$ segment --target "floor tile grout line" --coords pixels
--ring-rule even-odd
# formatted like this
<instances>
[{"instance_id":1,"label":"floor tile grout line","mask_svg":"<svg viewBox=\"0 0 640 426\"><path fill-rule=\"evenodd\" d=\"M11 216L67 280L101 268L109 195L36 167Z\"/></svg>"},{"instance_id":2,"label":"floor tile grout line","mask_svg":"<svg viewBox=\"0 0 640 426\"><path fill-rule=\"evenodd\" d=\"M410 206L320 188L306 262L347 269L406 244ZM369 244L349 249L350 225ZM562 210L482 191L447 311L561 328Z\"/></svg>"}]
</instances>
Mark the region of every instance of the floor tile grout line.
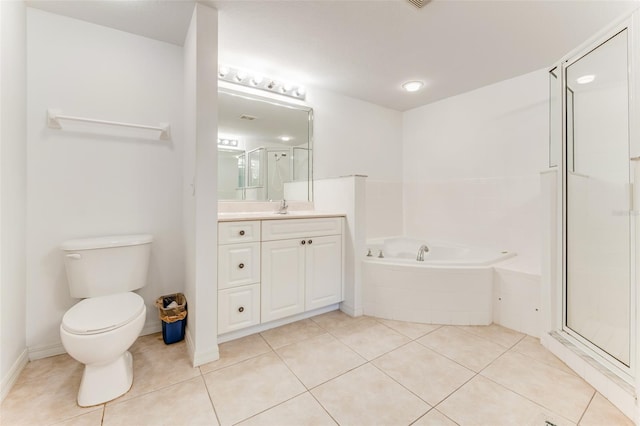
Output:
<instances>
[{"instance_id":1,"label":"floor tile grout line","mask_svg":"<svg viewBox=\"0 0 640 426\"><path fill-rule=\"evenodd\" d=\"M211 395L211 393L207 384L207 382L203 375L201 375L201 378L204 383L206 392L215 416L219 426L220 425L222 424L221 422Z\"/></svg>"},{"instance_id":2,"label":"floor tile grout line","mask_svg":"<svg viewBox=\"0 0 640 426\"><path fill-rule=\"evenodd\" d=\"M596 396L597 392L594 388L594 392L591 397L583 412L580 417L580 418L576 424L579 425L589 408Z\"/></svg>"},{"instance_id":3,"label":"floor tile grout line","mask_svg":"<svg viewBox=\"0 0 640 426\"><path fill-rule=\"evenodd\" d=\"M336 418L334 418L334 417L322 403L309 389L308 392L311 396L329 416L336 424L336 425L340 426L340 424Z\"/></svg>"},{"instance_id":4,"label":"floor tile grout line","mask_svg":"<svg viewBox=\"0 0 640 426\"><path fill-rule=\"evenodd\" d=\"M408 388L386 372L371 362L368 363L394 382L396 383L413 395L419 399L419 400L424 402L429 408L428 410L412 422L411 424L418 420L420 418L427 414L430 410L435 407L430 403Z\"/></svg>"},{"instance_id":5,"label":"floor tile grout line","mask_svg":"<svg viewBox=\"0 0 640 426\"><path fill-rule=\"evenodd\" d=\"M233 426L237 425L257 416L282 405L309 392L310 391L306 390L289 398L265 409L261 411L251 415L234 423L232 423Z\"/></svg>"},{"instance_id":6,"label":"floor tile grout line","mask_svg":"<svg viewBox=\"0 0 640 426\"><path fill-rule=\"evenodd\" d=\"M517 391L503 384L496 381L489 377L482 375L478 373L481 377L519 396L539 407L544 411L550 413L563 419L573 424L574 424L573 420L571 420L564 416L538 402L525 395L524 395ZM577 425L578 422L574 423Z\"/></svg>"}]
</instances>

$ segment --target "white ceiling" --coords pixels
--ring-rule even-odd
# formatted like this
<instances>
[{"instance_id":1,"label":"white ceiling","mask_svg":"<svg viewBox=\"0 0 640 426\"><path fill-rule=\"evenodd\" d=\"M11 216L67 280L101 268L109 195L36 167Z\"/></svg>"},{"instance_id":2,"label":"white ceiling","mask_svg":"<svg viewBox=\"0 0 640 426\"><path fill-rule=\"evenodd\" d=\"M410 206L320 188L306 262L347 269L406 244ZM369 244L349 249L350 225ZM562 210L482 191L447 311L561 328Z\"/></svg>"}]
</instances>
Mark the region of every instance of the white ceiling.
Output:
<instances>
[{"instance_id":1,"label":"white ceiling","mask_svg":"<svg viewBox=\"0 0 640 426\"><path fill-rule=\"evenodd\" d=\"M409 109L548 66L612 21L640 5L640 1L592 0L515 0L511 1L459 0L433 0L420 10L403 0L313 0L301 1L283 0L200 0L219 10L219 62L305 85L318 87L401 111ZM183 43L194 2L190 0L88 1L30 0L28 5L176 44ZM425 80L426 86L421 92L405 93L399 86L408 79Z\"/></svg>"}]
</instances>

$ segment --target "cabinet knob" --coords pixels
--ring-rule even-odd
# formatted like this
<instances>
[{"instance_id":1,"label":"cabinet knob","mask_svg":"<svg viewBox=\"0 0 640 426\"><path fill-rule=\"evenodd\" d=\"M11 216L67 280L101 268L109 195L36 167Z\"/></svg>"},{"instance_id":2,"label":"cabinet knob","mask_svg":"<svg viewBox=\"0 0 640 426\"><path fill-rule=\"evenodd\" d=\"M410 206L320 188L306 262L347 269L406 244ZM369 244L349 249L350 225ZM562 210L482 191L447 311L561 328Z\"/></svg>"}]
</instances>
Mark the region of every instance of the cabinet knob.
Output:
<instances>
[{"instance_id":1,"label":"cabinet knob","mask_svg":"<svg viewBox=\"0 0 640 426\"><path fill-rule=\"evenodd\" d=\"M302 245L305 245L306 243L305 239L304 241L303 239L301 242Z\"/></svg>"},{"instance_id":2,"label":"cabinet knob","mask_svg":"<svg viewBox=\"0 0 640 426\"><path fill-rule=\"evenodd\" d=\"M245 231L244 230L240 230L239 233L240 236L244 236L245 235Z\"/></svg>"},{"instance_id":3,"label":"cabinet knob","mask_svg":"<svg viewBox=\"0 0 640 426\"><path fill-rule=\"evenodd\" d=\"M312 240L308 240L308 244L312 244Z\"/></svg>"},{"instance_id":4,"label":"cabinet knob","mask_svg":"<svg viewBox=\"0 0 640 426\"><path fill-rule=\"evenodd\" d=\"M237 266L241 269L243 269L245 267L244 263L241 263Z\"/></svg>"},{"instance_id":5,"label":"cabinet knob","mask_svg":"<svg viewBox=\"0 0 640 426\"><path fill-rule=\"evenodd\" d=\"M243 311L244 313L244 306L243 308L242 306L238 308L238 312L242 313Z\"/></svg>"}]
</instances>

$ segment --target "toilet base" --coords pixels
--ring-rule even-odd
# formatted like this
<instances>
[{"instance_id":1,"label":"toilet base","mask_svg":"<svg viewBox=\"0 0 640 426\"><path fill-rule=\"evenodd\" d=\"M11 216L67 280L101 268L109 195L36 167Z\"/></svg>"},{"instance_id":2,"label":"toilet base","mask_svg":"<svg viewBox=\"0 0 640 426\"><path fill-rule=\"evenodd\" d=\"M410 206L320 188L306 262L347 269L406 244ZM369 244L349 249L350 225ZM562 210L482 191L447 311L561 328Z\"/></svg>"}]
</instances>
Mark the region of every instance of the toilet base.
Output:
<instances>
[{"instance_id":1,"label":"toilet base","mask_svg":"<svg viewBox=\"0 0 640 426\"><path fill-rule=\"evenodd\" d=\"M133 358L130 352L126 351L116 359L108 364L94 365L86 365L83 374L77 398L78 405L82 407L87 407L102 404L112 400L124 394L131 388L133 381Z\"/></svg>"}]
</instances>

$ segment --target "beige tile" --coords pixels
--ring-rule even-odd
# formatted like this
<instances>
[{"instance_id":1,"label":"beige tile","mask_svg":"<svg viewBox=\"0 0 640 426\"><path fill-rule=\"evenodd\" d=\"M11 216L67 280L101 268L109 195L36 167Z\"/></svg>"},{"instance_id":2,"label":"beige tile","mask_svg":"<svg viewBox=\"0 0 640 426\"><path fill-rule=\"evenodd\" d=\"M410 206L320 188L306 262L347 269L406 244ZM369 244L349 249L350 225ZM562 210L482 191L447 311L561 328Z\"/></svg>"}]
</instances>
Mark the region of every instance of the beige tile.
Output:
<instances>
[{"instance_id":1,"label":"beige tile","mask_svg":"<svg viewBox=\"0 0 640 426\"><path fill-rule=\"evenodd\" d=\"M102 406L82 408L77 405L77 396L82 374L82 369L69 375L63 374L50 375L31 380L18 380L2 403L0 407L2 425L36 425L51 424L97 410L102 410Z\"/></svg>"},{"instance_id":2,"label":"beige tile","mask_svg":"<svg viewBox=\"0 0 640 426\"><path fill-rule=\"evenodd\" d=\"M441 327L441 325L430 324L426 324L385 319L377 318L377 321L414 340L427 334Z\"/></svg>"},{"instance_id":3,"label":"beige tile","mask_svg":"<svg viewBox=\"0 0 640 426\"><path fill-rule=\"evenodd\" d=\"M276 351L288 366L307 388L311 388L348 371L366 362L363 358L328 333L319 336L277 349Z\"/></svg>"},{"instance_id":4,"label":"beige tile","mask_svg":"<svg viewBox=\"0 0 640 426\"><path fill-rule=\"evenodd\" d=\"M108 426L113 425L117 426L122 425L217 425L218 423L202 376L170 386L123 402L107 404L105 411L103 425Z\"/></svg>"},{"instance_id":5,"label":"beige tile","mask_svg":"<svg viewBox=\"0 0 640 426\"><path fill-rule=\"evenodd\" d=\"M290 399L306 391L304 387L279 358L275 353L271 352L242 362L229 367L211 372L204 376L207 387L220 421L222 425L234 424Z\"/></svg>"},{"instance_id":6,"label":"beige tile","mask_svg":"<svg viewBox=\"0 0 640 426\"><path fill-rule=\"evenodd\" d=\"M566 373L560 370L538 362L516 352L509 352L494 362L480 374L522 395L573 422L577 422L586 408L594 393L594 389L577 376Z\"/></svg>"},{"instance_id":7,"label":"beige tile","mask_svg":"<svg viewBox=\"0 0 640 426\"><path fill-rule=\"evenodd\" d=\"M99 409L86 414L81 415L55 424L55 426L101 426L102 422L104 409L104 405Z\"/></svg>"},{"instance_id":8,"label":"beige tile","mask_svg":"<svg viewBox=\"0 0 640 426\"><path fill-rule=\"evenodd\" d=\"M480 337L484 338L504 347L510 348L524 338L527 335L501 326L497 324L492 324L487 326L459 326L458 328Z\"/></svg>"},{"instance_id":9,"label":"beige tile","mask_svg":"<svg viewBox=\"0 0 640 426\"><path fill-rule=\"evenodd\" d=\"M366 359L371 360L377 357L401 346L411 341L409 338L378 322L367 323L366 320L357 325L339 328L331 333L341 341Z\"/></svg>"},{"instance_id":10,"label":"beige tile","mask_svg":"<svg viewBox=\"0 0 640 426\"><path fill-rule=\"evenodd\" d=\"M413 426L457 426L457 424L435 409L432 409L426 414L417 421L411 425Z\"/></svg>"},{"instance_id":11,"label":"beige tile","mask_svg":"<svg viewBox=\"0 0 640 426\"><path fill-rule=\"evenodd\" d=\"M55 375L72 375L83 371L84 365L77 361L67 354L63 354L32 361L27 364L19 376L19 380L23 381L27 381Z\"/></svg>"},{"instance_id":12,"label":"beige tile","mask_svg":"<svg viewBox=\"0 0 640 426\"><path fill-rule=\"evenodd\" d=\"M265 331L261 333L262 336L272 348L277 348L325 333L325 331L314 322L309 319L306 319Z\"/></svg>"},{"instance_id":13,"label":"beige tile","mask_svg":"<svg viewBox=\"0 0 640 426\"><path fill-rule=\"evenodd\" d=\"M445 326L417 340L418 342L476 372L480 371L507 350L506 348L455 327L449 326Z\"/></svg>"},{"instance_id":14,"label":"beige tile","mask_svg":"<svg viewBox=\"0 0 640 426\"><path fill-rule=\"evenodd\" d=\"M336 424L332 419L314 398L307 392L257 415L243 422L238 424L242 426L271 426L275 425L282 426L298 426L302 425L309 426L335 426Z\"/></svg>"},{"instance_id":15,"label":"beige tile","mask_svg":"<svg viewBox=\"0 0 640 426\"><path fill-rule=\"evenodd\" d=\"M272 351L271 347L265 341L259 334L254 334L242 338L220 344L219 346L220 356L219 360L202 365L200 369L203 374L229 366Z\"/></svg>"},{"instance_id":16,"label":"beige tile","mask_svg":"<svg viewBox=\"0 0 640 426\"><path fill-rule=\"evenodd\" d=\"M186 346L186 342L183 341L169 345L165 344L162 337L162 333L155 333L139 337L129 350L133 355L142 352L149 350L158 350L163 347L167 346L174 347Z\"/></svg>"},{"instance_id":17,"label":"beige tile","mask_svg":"<svg viewBox=\"0 0 640 426\"><path fill-rule=\"evenodd\" d=\"M428 405L370 364L367 364L328 382L316 388L311 391L321 404L340 425L407 425L419 418L430 409Z\"/></svg>"},{"instance_id":18,"label":"beige tile","mask_svg":"<svg viewBox=\"0 0 640 426\"><path fill-rule=\"evenodd\" d=\"M600 426L605 425L628 426L632 426L635 424L610 402L600 394L596 393L579 423L582 426Z\"/></svg>"},{"instance_id":19,"label":"beige tile","mask_svg":"<svg viewBox=\"0 0 640 426\"><path fill-rule=\"evenodd\" d=\"M334 330L347 326L352 326L362 321L366 321L370 322L375 321L373 318L364 316L352 317L339 310L335 310L327 313L316 316L311 318L312 321L325 330L331 332Z\"/></svg>"},{"instance_id":20,"label":"beige tile","mask_svg":"<svg viewBox=\"0 0 640 426\"><path fill-rule=\"evenodd\" d=\"M374 360L373 364L411 391L431 405L437 404L474 376L475 373L417 343L413 342Z\"/></svg>"},{"instance_id":21,"label":"beige tile","mask_svg":"<svg viewBox=\"0 0 640 426\"><path fill-rule=\"evenodd\" d=\"M149 392L175 384L195 377L200 375L200 370L193 367L186 346L182 343L167 345L160 343L152 348L147 348L144 351L133 353L133 365L134 371L133 384L129 392L114 401L120 402Z\"/></svg>"},{"instance_id":22,"label":"beige tile","mask_svg":"<svg viewBox=\"0 0 640 426\"><path fill-rule=\"evenodd\" d=\"M511 350L518 352L536 360L571 374L576 375L576 373L563 362L543 346L538 339L530 336L527 336L516 344Z\"/></svg>"},{"instance_id":23,"label":"beige tile","mask_svg":"<svg viewBox=\"0 0 640 426\"><path fill-rule=\"evenodd\" d=\"M540 407L523 397L481 376L477 376L436 407L438 410L452 420L461 425L526 425L539 414Z\"/></svg>"}]
</instances>

